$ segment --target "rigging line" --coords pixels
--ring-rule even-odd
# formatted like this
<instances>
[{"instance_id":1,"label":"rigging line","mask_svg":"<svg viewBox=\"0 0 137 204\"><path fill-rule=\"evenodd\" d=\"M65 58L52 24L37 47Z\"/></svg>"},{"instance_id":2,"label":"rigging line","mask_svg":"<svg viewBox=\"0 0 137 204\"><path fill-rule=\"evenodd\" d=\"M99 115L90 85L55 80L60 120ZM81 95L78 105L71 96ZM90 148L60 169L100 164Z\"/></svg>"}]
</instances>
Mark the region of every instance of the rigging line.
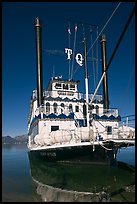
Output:
<instances>
[{"instance_id":1,"label":"rigging line","mask_svg":"<svg viewBox=\"0 0 137 204\"><path fill-rule=\"evenodd\" d=\"M98 80L98 41L97 39L96 46L96 84ZM97 25L96 32L97 37L98 35L98 27Z\"/></svg>"},{"instance_id":2,"label":"rigging line","mask_svg":"<svg viewBox=\"0 0 137 204\"><path fill-rule=\"evenodd\" d=\"M83 39L85 36L85 32L84 25L82 23L83 31ZM74 73L75 74L79 67L79 65L78 65L73 74L74 77ZM83 40L82 42L84 42Z\"/></svg>"},{"instance_id":3,"label":"rigging line","mask_svg":"<svg viewBox=\"0 0 137 204\"><path fill-rule=\"evenodd\" d=\"M135 121L135 119L129 119L128 122L131 121ZM124 122L126 122L126 120L121 121Z\"/></svg>"},{"instance_id":4,"label":"rigging line","mask_svg":"<svg viewBox=\"0 0 137 204\"><path fill-rule=\"evenodd\" d=\"M70 24L69 22L68 31L68 46L70 50L70 37L71 33L70 28ZM70 70L70 60L67 61L69 61L69 81L71 76L70 75L71 75Z\"/></svg>"},{"instance_id":5,"label":"rigging line","mask_svg":"<svg viewBox=\"0 0 137 204\"><path fill-rule=\"evenodd\" d=\"M126 116L120 117L122 118L131 117L136 115L128 115Z\"/></svg>"},{"instance_id":6,"label":"rigging line","mask_svg":"<svg viewBox=\"0 0 137 204\"><path fill-rule=\"evenodd\" d=\"M95 70L94 61L95 60L92 60L93 71L94 81L94 90L96 86ZM92 29L90 27L90 34L91 46L92 44ZM91 55L92 59L94 59L93 48L92 46L92 50Z\"/></svg>"},{"instance_id":7,"label":"rigging line","mask_svg":"<svg viewBox=\"0 0 137 204\"><path fill-rule=\"evenodd\" d=\"M87 53L88 56L88 54L98 39L108 24L115 13L119 6L120 6L121 2L119 2L119 3L116 7L112 14L111 15L102 29L96 39L92 45L89 49Z\"/></svg>"},{"instance_id":8,"label":"rigging line","mask_svg":"<svg viewBox=\"0 0 137 204\"><path fill-rule=\"evenodd\" d=\"M119 3L113 12L104 26L100 32L95 40L92 45L89 49L87 53L87 56L88 54L97 41L101 34L104 30L111 19L120 5L121 3L120 1ZM74 73L74 75L79 67L79 65L78 65Z\"/></svg>"},{"instance_id":9,"label":"rigging line","mask_svg":"<svg viewBox=\"0 0 137 204\"><path fill-rule=\"evenodd\" d=\"M126 24L120 37L119 38L118 42L115 48L109 61L107 66L106 71L107 71L115 54L122 39L129 25L135 11L135 7L134 7L130 15Z\"/></svg>"},{"instance_id":10,"label":"rigging line","mask_svg":"<svg viewBox=\"0 0 137 204\"><path fill-rule=\"evenodd\" d=\"M82 23L83 33L83 39L85 37L85 29L83 24ZM85 40L83 40L83 41L84 41Z\"/></svg>"},{"instance_id":11,"label":"rigging line","mask_svg":"<svg viewBox=\"0 0 137 204\"><path fill-rule=\"evenodd\" d=\"M73 53L72 61L73 59L72 64L71 77L72 80L73 73L74 61L75 48L76 42L76 37L77 29L77 25L75 25L75 29L74 40Z\"/></svg>"},{"instance_id":12,"label":"rigging line","mask_svg":"<svg viewBox=\"0 0 137 204\"><path fill-rule=\"evenodd\" d=\"M105 70L102 76L96 89L94 93L90 103L92 103L94 98L101 83L105 75L108 70L109 67L116 52L120 44L120 42L121 42L124 35L129 25L135 11L135 7L134 7L131 13L125 26L122 32L122 33L119 38L118 43L117 43L110 59L106 67L106 72Z\"/></svg>"}]
</instances>

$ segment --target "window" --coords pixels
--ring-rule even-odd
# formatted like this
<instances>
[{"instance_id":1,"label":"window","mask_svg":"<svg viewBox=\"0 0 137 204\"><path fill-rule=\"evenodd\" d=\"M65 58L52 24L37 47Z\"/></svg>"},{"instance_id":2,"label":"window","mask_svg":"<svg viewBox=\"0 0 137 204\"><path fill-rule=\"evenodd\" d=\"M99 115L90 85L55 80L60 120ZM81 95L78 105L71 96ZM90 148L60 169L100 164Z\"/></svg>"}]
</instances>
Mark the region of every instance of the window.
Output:
<instances>
[{"instance_id":1,"label":"window","mask_svg":"<svg viewBox=\"0 0 137 204\"><path fill-rule=\"evenodd\" d=\"M54 103L53 105L53 109L54 113L57 113L57 103Z\"/></svg>"},{"instance_id":2,"label":"window","mask_svg":"<svg viewBox=\"0 0 137 204\"><path fill-rule=\"evenodd\" d=\"M46 105L46 113L50 113L50 103L47 102Z\"/></svg>"},{"instance_id":3,"label":"window","mask_svg":"<svg viewBox=\"0 0 137 204\"><path fill-rule=\"evenodd\" d=\"M54 131L59 130L59 126L51 126L51 132Z\"/></svg>"},{"instance_id":4,"label":"window","mask_svg":"<svg viewBox=\"0 0 137 204\"><path fill-rule=\"evenodd\" d=\"M99 106L97 104L96 109L96 114L99 114Z\"/></svg>"},{"instance_id":5,"label":"window","mask_svg":"<svg viewBox=\"0 0 137 204\"><path fill-rule=\"evenodd\" d=\"M110 135L112 134L112 126L107 126L107 134Z\"/></svg>"},{"instance_id":6,"label":"window","mask_svg":"<svg viewBox=\"0 0 137 204\"><path fill-rule=\"evenodd\" d=\"M61 103L61 113L63 113L64 109L64 105L65 104Z\"/></svg>"},{"instance_id":7,"label":"window","mask_svg":"<svg viewBox=\"0 0 137 204\"><path fill-rule=\"evenodd\" d=\"M79 112L79 106L75 106L75 112Z\"/></svg>"},{"instance_id":8,"label":"window","mask_svg":"<svg viewBox=\"0 0 137 204\"><path fill-rule=\"evenodd\" d=\"M75 84L70 84L70 90L75 90Z\"/></svg>"},{"instance_id":9,"label":"window","mask_svg":"<svg viewBox=\"0 0 137 204\"><path fill-rule=\"evenodd\" d=\"M72 112L73 112L72 104L70 104L69 107L69 111Z\"/></svg>"},{"instance_id":10,"label":"window","mask_svg":"<svg viewBox=\"0 0 137 204\"><path fill-rule=\"evenodd\" d=\"M55 88L57 89L61 89L62 87L61 88L61 83L56 83Z\"/></svg>"},{"instance_id":11,"label":"window","mask_svg":"<svg viewBox=\"0 0 137 204\"><path fill-rule=\"evenodd\" d=\"M68 84L63 84L63 89L69 90L68 89Z\"/></svg>"}]
</instances>

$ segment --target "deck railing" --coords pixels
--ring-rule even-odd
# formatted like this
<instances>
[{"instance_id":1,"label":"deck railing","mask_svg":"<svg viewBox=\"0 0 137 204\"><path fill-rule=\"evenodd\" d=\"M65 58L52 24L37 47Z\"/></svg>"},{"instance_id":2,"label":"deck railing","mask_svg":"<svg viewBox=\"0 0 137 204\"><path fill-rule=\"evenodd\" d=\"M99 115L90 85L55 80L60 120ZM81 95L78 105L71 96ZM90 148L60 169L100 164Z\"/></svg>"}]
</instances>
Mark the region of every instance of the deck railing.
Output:
<instances>
[{"instance_id":1,"label":"deck railing","mask_svg":"<svg viewBox=\"0 0 137 204\"><path fill-rule=\"evenodd\" d=\"M102 107L96 108L96 107L95 105L94 109L89 110L90 114L90 115L95 114L101 117L101 116L105 116L104 115L108 117L112 116L117 117L118 117L118 109L107 109L107 110Z\"/></svg>"},{"instance_id":2,"label":"deck railing","mask_svg":"<svg viewBox=\"0 0 137 204\"><path fill-rule=\"evenodd\" d=\"M108 117L112 115L113 116L117 117L118 115L118 109L103 109L103 115L109 116Z\"/></svg>"},{"instance_id":3,"label":"deck railing","mask_svg":"<svg viewBox=\"0 0 137 204\"><path fill-rule=\"evenodd\" d=\"M82 99L86 99L86 94L80 92L71 92L75 95L73 96L75 97L79 100ZM43 91L43 96L46 97L52 97L56 95L54 94L59 92L55 91ZM103 96L100 94L99 94L95 96L95 101L101 102L103 100ZM33 90L32 99L36 99L37 97L37 90ZM71 96L67 93L72 93L70 92L72 91L62 91L64 94L66 98L67 96L69 97ZM89 101L90 101L93 95L94 94L88 94Z\"/></svg>"}]
</instances>

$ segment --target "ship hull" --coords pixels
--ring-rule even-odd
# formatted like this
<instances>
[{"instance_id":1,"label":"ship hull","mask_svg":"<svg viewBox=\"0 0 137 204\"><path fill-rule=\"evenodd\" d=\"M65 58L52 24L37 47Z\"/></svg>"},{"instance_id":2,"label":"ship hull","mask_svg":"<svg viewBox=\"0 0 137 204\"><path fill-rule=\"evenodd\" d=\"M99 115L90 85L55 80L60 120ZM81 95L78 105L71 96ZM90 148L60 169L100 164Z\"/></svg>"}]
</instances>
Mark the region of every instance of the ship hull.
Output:
<instances>
[{"instance_id":1,"label":"ship hull","mask_svg":"<svg viewBox=\"0 0 137 204\"><path fill-rule=\"evenodd\" d=\"M114 160L114 154L117 152L113 150L111 151L107 151L100 146L96 146L95 149L95 151L93 151L93 146L76 146L74 147L64 147L51 149L45 150L33 150L29 151L30 156L39 158L46 161L53 162L82 162L89 163L87 162L98 163L105 163L109 164L113 162Z\"/></svg>"}]
</instances>

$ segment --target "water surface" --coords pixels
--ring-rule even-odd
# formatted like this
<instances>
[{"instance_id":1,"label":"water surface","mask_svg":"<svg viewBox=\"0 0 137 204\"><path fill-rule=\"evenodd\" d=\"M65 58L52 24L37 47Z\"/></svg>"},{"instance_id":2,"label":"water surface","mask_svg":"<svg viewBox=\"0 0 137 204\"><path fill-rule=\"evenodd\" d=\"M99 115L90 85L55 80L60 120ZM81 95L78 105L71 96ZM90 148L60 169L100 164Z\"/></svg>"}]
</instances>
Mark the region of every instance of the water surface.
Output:
<instances>
[{"instance_id":1,"label":"water surface","mask_svg":"<svg viewBox=\"0 0 137 204\"><path fill-rule=\"evenodd\" d=\"M79 200L84 202L87 199L94 201L98 201L99 197L91 195L90 192L94 193L107 192L108 197L107 199L111 202L109 195L118 202L120 201L127 202L135 200L135 193L129 188L125 193L122 189L126 186L129 185L129 186L135 182L134 171L128 171L124 169L120 169L115 166L112 167L104 165L85 165L73 164L69 165L63 164L59 164L42 162L38 160L32 159L28 157L28 150L26 145L4 145L2 151L2 202L17 202L58 201L74 201L79 202ZM135 166L135 147L129 147L127 148L122 148L117 156L117 160L125 162ZM80 192L89 192L88 196L84 194L80 194ZM100 193L100 198L102 195Z\"/></svg>"}]
</instances>

